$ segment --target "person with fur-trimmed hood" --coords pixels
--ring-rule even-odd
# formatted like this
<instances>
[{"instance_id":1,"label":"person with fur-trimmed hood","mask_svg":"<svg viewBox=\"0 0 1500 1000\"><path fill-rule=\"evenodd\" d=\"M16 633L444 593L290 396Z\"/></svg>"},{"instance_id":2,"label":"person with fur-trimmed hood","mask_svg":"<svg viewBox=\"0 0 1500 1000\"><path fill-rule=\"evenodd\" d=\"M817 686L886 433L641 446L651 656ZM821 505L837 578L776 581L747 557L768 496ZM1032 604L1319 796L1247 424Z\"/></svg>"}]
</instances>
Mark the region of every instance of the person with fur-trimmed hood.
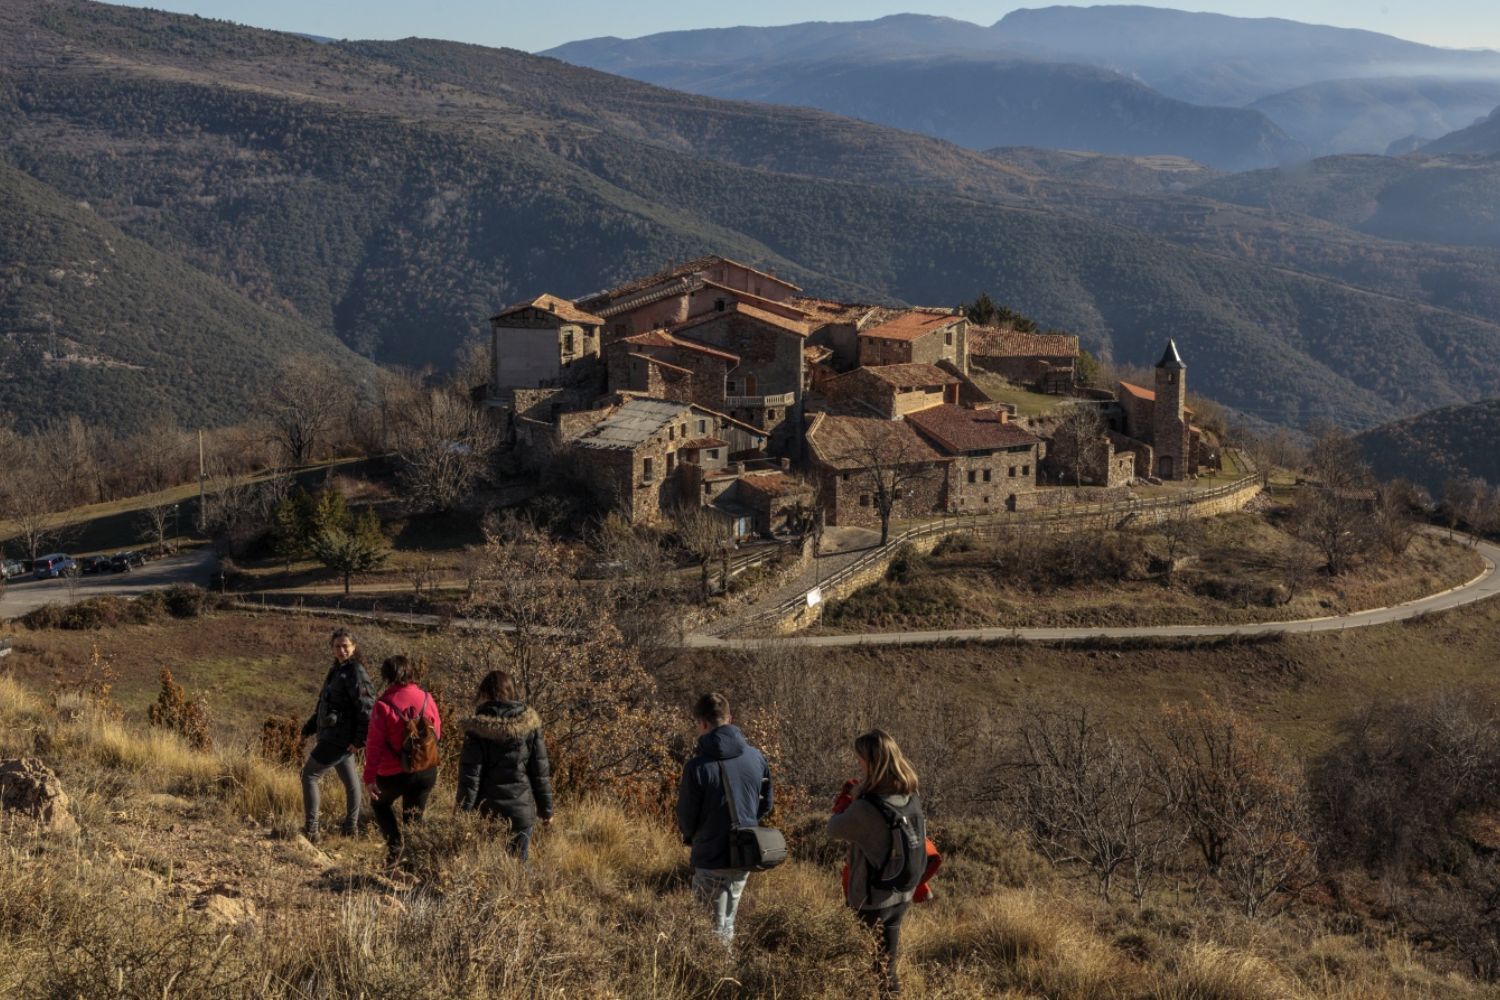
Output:
<instances>
[{"instance_id":1,"label":"person with fur-trimmed hood","mask_svg":"<svg viewBox=\"0 0 1500 1000\"><path fill-rule=\"evenodd\" d=\"M523 861L527 859L532 831L537 821L549 826L553 816L553 798L549 761L538 714L519 700L512 678L505 671L493 670L480 683L475 714L461 721L465 736L459 766L458 807L467 811L477 808L483 816L503 818L510 826L509 850Z\"/></svg>"}]
</instances>

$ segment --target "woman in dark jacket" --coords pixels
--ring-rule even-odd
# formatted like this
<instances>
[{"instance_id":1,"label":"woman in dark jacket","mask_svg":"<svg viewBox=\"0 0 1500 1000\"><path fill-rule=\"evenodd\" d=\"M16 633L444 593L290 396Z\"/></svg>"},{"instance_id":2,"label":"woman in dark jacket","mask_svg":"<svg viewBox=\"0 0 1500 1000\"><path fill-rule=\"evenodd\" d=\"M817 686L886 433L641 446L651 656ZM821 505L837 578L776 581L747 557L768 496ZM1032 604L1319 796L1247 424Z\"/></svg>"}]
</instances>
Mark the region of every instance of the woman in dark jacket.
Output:
<instances>
[{"instance_id":1,"label":"woman in dark jacket","mask_svg":"<svg viewBox=\"0 0 1500 1000\"><path fill-rule=\"evenodd\" d=\"M505 671L488 672L479 686L476 714L461 721L465 736L460 758L457 804L466 811L478 808L483 816L504 818L511 826L510 851L526 861L532 829L537 821L549 826L554 812L549 763L538 714L518 700L514 683Z\"/></svg>"},{"instance_id":2,"label":"woman in dark jacket","mask_svg":"<svg viewBox=\"0 0 1500 1000\"><path fill-rule=\"evenodd\" d=\"M320 779L330 770L336 770L346 792L346 816L340 831L347 835L357 834L361 802L360 775L354 755L365 744L374 697L371 682L361 663L355 639L347 629L340 628L333 631L330 642L334 661L325 678L315 711L303 727L302 736L316 736L316 742L301 771L305 818L304 833L311 841L319 837Z\"/></svg>"}]
</instances>

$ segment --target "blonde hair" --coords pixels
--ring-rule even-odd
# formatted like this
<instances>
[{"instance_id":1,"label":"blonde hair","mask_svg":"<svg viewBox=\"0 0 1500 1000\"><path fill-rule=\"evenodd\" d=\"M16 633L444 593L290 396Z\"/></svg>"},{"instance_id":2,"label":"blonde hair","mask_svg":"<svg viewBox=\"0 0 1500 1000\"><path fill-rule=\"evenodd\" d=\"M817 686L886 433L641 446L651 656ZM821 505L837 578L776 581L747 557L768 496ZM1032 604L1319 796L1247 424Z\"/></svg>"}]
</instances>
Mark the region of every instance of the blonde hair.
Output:
<instances>
[{"instance_id":1,"label":"blonde hair","mask_svg":"<svg viewBox=\"0 0 1500 1000\"><path fill-rule=\"evenodd\" d=\"M857 737L854 743L855 752L868 766L868 776L859 788L860 793L869 792L877 794L910 794L918 792L918 776L892 736L880 729L874 729Z\"/></svg>"}]
</instances>

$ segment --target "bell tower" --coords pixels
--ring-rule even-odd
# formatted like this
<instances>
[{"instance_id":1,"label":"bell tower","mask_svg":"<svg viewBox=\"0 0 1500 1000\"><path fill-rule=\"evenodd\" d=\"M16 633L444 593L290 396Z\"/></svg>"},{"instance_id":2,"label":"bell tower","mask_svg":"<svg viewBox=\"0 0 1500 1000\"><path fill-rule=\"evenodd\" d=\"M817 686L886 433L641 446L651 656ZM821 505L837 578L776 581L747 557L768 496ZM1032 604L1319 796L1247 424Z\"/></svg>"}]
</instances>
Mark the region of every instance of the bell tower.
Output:
<instances>
[{"instance_id":1,"label":"bell tower","mask_svg":"<svg viewBox=\"0 0 1500 1000\"><path fill-rule=\"evenodd\" d=\"M1190 439L1186 411L1186 367L1173 340L1169 340L1166 350L1155 368L1155 401L1152 414L1153 450L1156 464L1155 475L1164 480L1183 480L1194 471L1188 467L1190 452Z\"/></svg>"}]
</instances>

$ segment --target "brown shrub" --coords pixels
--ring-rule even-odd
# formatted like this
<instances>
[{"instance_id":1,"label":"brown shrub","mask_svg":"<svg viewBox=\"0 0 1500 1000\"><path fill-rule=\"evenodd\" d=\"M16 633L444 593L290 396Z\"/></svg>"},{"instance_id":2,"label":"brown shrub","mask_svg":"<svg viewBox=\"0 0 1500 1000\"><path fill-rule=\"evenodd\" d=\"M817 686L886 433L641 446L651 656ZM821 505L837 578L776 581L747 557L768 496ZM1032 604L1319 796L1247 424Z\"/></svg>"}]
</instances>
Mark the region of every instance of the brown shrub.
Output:
<instances>
[{"instance_id":1,"label":"brown shrub","mask_svg":"<svg viewBox=\"0 0 1500 1000\"><path fill-rule=\"evenodd\" d=\"M190 747L196 750L211 750L212 744L206 707L202 699L189 699L184 688L174 680L169 669L163 668L160 675L162 686L157 699L148 709L148 718L151 725L177 733L184 738Z\"/></svg>"}]
</instances>

